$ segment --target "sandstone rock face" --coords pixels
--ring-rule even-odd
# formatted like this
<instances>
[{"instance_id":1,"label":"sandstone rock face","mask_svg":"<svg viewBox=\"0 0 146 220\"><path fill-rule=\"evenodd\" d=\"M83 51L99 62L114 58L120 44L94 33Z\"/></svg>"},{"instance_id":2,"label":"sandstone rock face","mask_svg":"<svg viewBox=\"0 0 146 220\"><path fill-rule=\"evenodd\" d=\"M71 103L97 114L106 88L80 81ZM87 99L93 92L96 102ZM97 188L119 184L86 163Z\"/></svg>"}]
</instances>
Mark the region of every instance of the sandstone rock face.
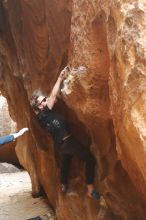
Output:
<instances>
[{"instance_id":1,"label":"sandstone rock face","mask_svg":"<svg viewBox=\"0 0 146 220\"><path fill-rule=\"evenodd\" d=\"M146 86L145 67L145 16L146 6L143 0L126 1L74 0L70 1L64 0L58 1L25 0L5 1L0 0L0 74L1 80L0 85L2 93L7 97L10 111L17 123L18 128L29 125L30 132L19 139L16 148L18 157L20 162L30 174L33 194L37 195L42 188L46 192L49 202L55 207L58 218L62 220L70 219L75 220L113 219L144 220L146 215L146 171L145 167L146 160L145 155L146 117L145 104L146 100L145 91ZM29 103L30 96L35 89L39 89L48 95L60 71L67 63L71 68L70 74L62 89L62 95L57 107L69 123L74 134L84 145L89 145L97 160L96 177L96 186L102 192L103 196L100 203L86 197L85 189L83 164L77 160L73 160L70 182L70 190L66 196L62 195L59 190L59 160L50 138L38 125ZM106 204L103 211L102 204Z\"/></svg>"},{"instance_id":2,"label":"sandstone rock face","mask_svg":"<svg viewBox=\"0 0 146 220\"><path fill-rule=\"evenodd\" d=\"M20 164L17 157L15 150L15 147L17 143L16 141L12 141L14 142L10 142L0 147L0 163L3 162L5 162L19 166Z\"/></svg>"},{"instance_id":3,"label":"sandstone rock face","mask_svg":"<svg viewBox=\"0 0 146 220\"><path fill-rule=\"evenodd\" d=\"M145 29L146 25L145 20L145 14L146 4L142 1L134 1L132 5L130 1L122 4L119 0L111 11L109 23L108 22L109 31L112 29L114 33L108 36L110 56L112 60L110 71L110 78L109 82L110 84L111 112L114 120L117 143L117 150L119 159L121 160L124 167L127 171L132 181L145 200L146 196L146 189L144 183L146 179L146 172L145 168L146 164L145 150L146 146L146 110L145 106L146 102L146 79L145 70L146 46L144 38L146 33ZM113 42L113 37L117 43Z\"/></svg>"}]
</instances>

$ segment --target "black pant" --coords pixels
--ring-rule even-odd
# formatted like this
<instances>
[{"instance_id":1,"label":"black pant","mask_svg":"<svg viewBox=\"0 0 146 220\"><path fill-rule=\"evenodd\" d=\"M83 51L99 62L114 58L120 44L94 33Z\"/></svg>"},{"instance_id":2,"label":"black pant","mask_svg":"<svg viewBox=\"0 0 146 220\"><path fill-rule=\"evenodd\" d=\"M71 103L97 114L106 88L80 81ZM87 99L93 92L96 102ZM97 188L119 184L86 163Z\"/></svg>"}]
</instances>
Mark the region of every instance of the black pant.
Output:
<instances>
[{"instance_id":1,"label":"black pant","mask_svg":"<svg viewBox=\"0 0 146 220\"><path fill-rule=\"evenodd\" d=\"M69 175L71 159L75 155L82 159L85 163L86 168L85 166L86 172L85 170L86 178L86 183L89 184L93 184L94 180L94 170L96 162L95 158L94 157L89 150L82 146L72 137L69 138L69 139L64 142L66 143L64 143L59 146L59 150L61 155L61 183L63 184L67 184L68 177Z\"/></svg>"}]
</instances>

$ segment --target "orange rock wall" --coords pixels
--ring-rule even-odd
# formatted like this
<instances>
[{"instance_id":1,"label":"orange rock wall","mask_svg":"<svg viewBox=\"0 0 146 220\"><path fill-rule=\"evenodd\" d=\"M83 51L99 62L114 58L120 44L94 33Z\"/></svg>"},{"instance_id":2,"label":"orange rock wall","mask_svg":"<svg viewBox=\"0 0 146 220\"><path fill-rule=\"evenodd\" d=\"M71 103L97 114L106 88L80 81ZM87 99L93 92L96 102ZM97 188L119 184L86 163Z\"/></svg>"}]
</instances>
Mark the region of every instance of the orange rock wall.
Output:
<instances>
[{"instance_id":1,"label":"orange rock wall","mask_svg":"<svg viewBox=\"0 0 146 220\"><path fill-rule=\"evenodd\" d=\"M144 107L145 99L144 50L144 12L145 7L143 1L123 1L75 0L69 1L65 0L57 1L38 0L4 1L0 0L0 14L2 22L0 26L0 49L1 88L2 92L7 98L11 113L17 122L18 127L29 126L31 132L19 139L16 148L19 161L29 172L32 182L32 192L35 196L39 194L42 188L46 192L50 204L55 208L58 219L64 220L68 219L75 220L113 219L144 220L146 215L145 186L145 111ZM29 99L34 89L40 89L48 95L60 71L68 63L72 68L82 66L86 67L85 71L71 70L69 77L65 83L60 100L57 106L71 126L72 131L83 144L89 145L97 160L96 175L96 187L103 193L103 199L99 202L86 198L86 190L84 182L84 167L82 163L75 159L72 165L72 170L70 180L70 192L65 196L59 192L59 170L60 164L58 156L54 149L50 138L39 128L29 104ZM39 149L44 147L46 151Z\"/></svg>"},{"instance_id":2,"label":"orange rock wall","mask_svg":"<svg viewBox=\"0 0 146 220\"><path fill-rule=\"evenodd\" d=\"M145 60L145 48L143 36L146 32L142 30L145 29L145 13L146 6L143 1L138 2L134 1L132 5L130 1L122 4L119 0L116 5L112 9L110 13L110 19L108 24L108 28L114 30L113 35L109 34L109 47L110 55L112 60L110 68L110 78L109 83L110 87L111 109L111 113L114 120L117 142L117 148L118 156L131 178L134 184L145 200L146 196L146 191L145 187L146 173L145 166L146 166L145 143L146 113L145 109L146 91L146 84L144 60Z\"/></svg>"}]
</instances>

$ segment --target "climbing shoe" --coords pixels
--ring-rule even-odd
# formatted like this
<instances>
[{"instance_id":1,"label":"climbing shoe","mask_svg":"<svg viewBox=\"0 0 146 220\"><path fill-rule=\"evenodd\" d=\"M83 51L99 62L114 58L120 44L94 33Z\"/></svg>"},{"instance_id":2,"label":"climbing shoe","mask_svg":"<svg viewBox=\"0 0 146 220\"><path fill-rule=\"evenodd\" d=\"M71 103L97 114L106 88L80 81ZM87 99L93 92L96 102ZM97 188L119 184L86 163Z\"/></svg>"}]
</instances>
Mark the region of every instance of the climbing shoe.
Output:
<instances>
[{"instance_id":1,"label":"climbing shoe","mask_svg":"<svg viewBox=\"0 0 146 220\"><path fill-rule=\"evenodd\" d=\"M91 194L91 197L96 199L100 199L101 194L97 191L94 189L93 190Z\"/></svg>"}]
</instances>

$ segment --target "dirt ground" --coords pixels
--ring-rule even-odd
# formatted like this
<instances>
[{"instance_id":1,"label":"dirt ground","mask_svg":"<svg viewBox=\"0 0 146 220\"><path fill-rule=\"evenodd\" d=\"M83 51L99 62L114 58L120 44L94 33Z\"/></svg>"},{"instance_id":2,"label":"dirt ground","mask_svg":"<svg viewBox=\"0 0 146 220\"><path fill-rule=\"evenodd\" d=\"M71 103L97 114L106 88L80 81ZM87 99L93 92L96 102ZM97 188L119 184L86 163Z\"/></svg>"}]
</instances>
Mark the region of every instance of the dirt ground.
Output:
<instances>
[{"instance_id":1,"label":"dirt ground","mask_svg":"<svg viewBox=\"0 0 146 220\"><path fill-rule=\"evenodd\" d=\"M35 218L37 219L50 220L54 220L55 218L45 199L41 197L39 198L32 198L31 193L31 184L29 176L27 172L25 171L21 171L17 170L15 171L11 171L14 173L0 173L0 220L19 220L36 219L34 218L38 216L41 218Z\"/></svg>"}]
</instances>

